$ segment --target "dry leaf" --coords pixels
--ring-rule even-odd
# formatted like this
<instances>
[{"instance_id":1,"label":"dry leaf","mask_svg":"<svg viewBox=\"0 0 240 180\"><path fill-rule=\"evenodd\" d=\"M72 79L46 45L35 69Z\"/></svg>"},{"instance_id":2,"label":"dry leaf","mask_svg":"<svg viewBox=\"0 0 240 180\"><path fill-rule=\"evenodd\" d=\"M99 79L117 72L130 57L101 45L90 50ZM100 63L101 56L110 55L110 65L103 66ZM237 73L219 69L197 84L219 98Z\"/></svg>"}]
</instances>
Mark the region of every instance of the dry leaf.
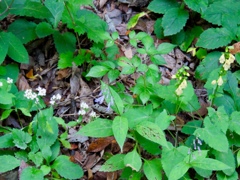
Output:
<instances>
[{"instance_id":1,"label":"dry leaf","mask_svg":"<svg viewBox=\"0 0 240 180\"><path fill-rule=\"evenodd\" d=\"M36 79L36 78L33 74L33 69L30 69L30 70L26 75L27 78L32 79Z\"/></svg>"},{"instance_id":2,"label":"dry leaf","mask_svg":"<svg viewBox=\"0 0 240 180\"><path fill-rule=\"evenodd\" d=\"M109 144L111 144L114 139L114 137L109 137L105 138L99 138L95 140L95 141L90 144L87 150L87 152L97 152L101 151L106 148Z\"/></svg>"},{"instance_id":3,"label":"dry leaf","mask_svg":"<svg viewBox=\"0 0 240 180\"><path fill-rule=\"evenodd\" d=\"M17 81L17 86L19 90L19 91L23 91L28 89L32 89L31 88L26 78L21 74L20 75Z\"/></svg>"},{"instance_id":4,"label":"dry leaf","mask_svg":"<svg viewBox=\"0 0 240 180\"><path fill-rule=\"evenodd\" d=\"M233 44L233 48L235 49L229 49L229 52L233 54L239 53L240 51L240 42L236 42L238 43Z\"/></svg>"},{"instance_id":5,"label":"dry leaf","mask_svg":"<svg viewBox=\"0 0 240 180\"><path fill-rule=\"evenodd\" d=\"M56 72L57 77L56 78L57 80L61 80L65 78L68 78L71 74L71 69L69 68L64 68L66 69L62 69Z\"/></svg>"}]
</instances>

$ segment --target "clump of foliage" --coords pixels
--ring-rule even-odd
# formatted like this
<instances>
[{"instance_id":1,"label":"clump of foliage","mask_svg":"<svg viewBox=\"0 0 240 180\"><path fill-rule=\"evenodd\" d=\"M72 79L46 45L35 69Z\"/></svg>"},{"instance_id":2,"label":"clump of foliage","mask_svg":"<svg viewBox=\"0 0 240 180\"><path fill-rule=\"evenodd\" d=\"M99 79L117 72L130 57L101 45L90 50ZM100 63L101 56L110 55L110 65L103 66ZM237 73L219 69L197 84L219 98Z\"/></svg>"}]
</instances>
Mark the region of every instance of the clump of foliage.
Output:
<instances>
[{"instance_id":1,"label":"clump of foliage","mask_svg":"<svg viewBox=\"0 0 240 180\"><path fill-rule=\"evenodd\" d=\"M240 3L234 0L184 0L180 3L176 0L152 0L148 7L151 12L161 14L154 26L154 31L158 38L170 38L172 43L163 43L156 47L151 36L144 32L131 31L129 35L129 43L137 50L137 54L130 59L126 57L118 57L119 50L116 42L119 36L116 32L111 34L107 30L107 24L91 11L80 9L82 5L93 5L91 0L44 0L5 0L0 4L1 20L13 14L19 17L9 25L7 29L0 32L0 94L1 122L14 112L29 116L36 112L30 124L20 129L5 127L1 127L0 148L7 149L0 154L0 161L5 163L0 165L0 172L6 172L20 166L21 160L31 165L22 171L21 179L42 179L46 177L76 179L83 176L83 171L81 167L71 162L67 156L59 155L60 145L70 146L66 139L67 131L59 136L58 124L65 128L78 125L78 121L67 124L60 118L53 116L53 107L46 107L41 98L33 93L28 97L25 92L19 92L14 84L18 77L19 71L17 63L28 63L28 53L24 45L39 38L51 37L59 54L58 69L75 66L80 66L85 63L92 67L86 70L86 78L100 78L106 75L110 83L101 82L101 97L117 115L112 119L97 118L81 128L78 134L94 137L103 137L114 136L122 152L126 140L131 138L134 142L134 147L131 152L112 155L101 168L100 171L112 172L122 170L121 179L140 179L144 176L148 179L162 179L165 175L169 180L193 178L190 172L194 171L194 178L199 179L210 178L215 176L219 179L238 179L237 169L240 163L240 156L238 139L240 135L239 126L240 100L238 84L240 72L231 70L232 63L239 67L240 58L239 54L232 54L230 50L232 42L238 42L240 37L239 17L240 9ZM192 50L199 61L194 78L203 82L208 94L210 104L207 115L199 120L193 119L184 125L180 132L188 137L180 143L178 137L178 130L175 120L178 113L183 112L195 112L201 107L193 86L188 80L189 76L188 67L181 68L171 80L169 85L162 85L158 83L162 77L158 67L166 63L162 55L170 52L178 45L183 51ZM136 72L142 74L128 92L122 83L114 81L122 75L130 75ZM204 19L210 28L206 29L199 25L189 27L186 23L198 17ZM92 42L91 47L84 49L80 47L79 36L85 34ZM171 133L168 129L170 123L174 125L176 133L173 137L173 143L166 139L165 132ZM138 19L148 14L144 12L133 17L129 22L128 27L133 27ZM147 54L152 64L145 64L138 54ZM7 56L16 63L5 65L4 61ZM151 158L143 156L147 152ZM192 43L197 38L197 44Z\"/></svg>"}]
</instances>

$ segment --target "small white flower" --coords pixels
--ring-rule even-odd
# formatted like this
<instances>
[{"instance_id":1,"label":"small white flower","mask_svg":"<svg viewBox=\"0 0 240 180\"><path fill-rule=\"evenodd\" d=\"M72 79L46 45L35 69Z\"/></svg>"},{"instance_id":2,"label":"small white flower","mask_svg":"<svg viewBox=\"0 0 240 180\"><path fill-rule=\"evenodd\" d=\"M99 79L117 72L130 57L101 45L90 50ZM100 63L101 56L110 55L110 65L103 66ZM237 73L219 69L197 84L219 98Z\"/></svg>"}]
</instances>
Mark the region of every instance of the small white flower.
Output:
<instances>
[{"instance_id":1,"label":"small white flower","mask_svg":"<svg viewBox=\"0 0 240 180\"><path fill-rule=\"evenodd\" d=\"M1 83L0 81L0 87L4 86L3 85L2 81Z\"/></svg>"},{"instance_id":2,"label":"small white flower","mask_svg":"<svg viewBox=\"0 0 240 180\"><path fill-rule=\"evenodd\" d=\"M172 79L176 79L176 75L172 75L171 79L172 77Z\"/></svg>"},{"instance_id":3,"label":"small white flower","mask_svg":"<svg viewBox=\"0 0 240 180\"><path fill-rule=\"evenodd\" d=\"M41 88L40 85L36 90L38 91L38 95L41 96L46 96L46 89L45 88Z\"/></svg>"},{"instance_id":4,"label":"small white flower","mask_svg":"<svg viewBox=\"0 0 240 180\"><path fill-rule=\"evenodd\" d=\"M228 61L231 63L233 63L235 59L235 56L231 54L230 53Z\"/></svg>"},{"instance_id":5,"label":"small white flower","mask_svg":"<svg viewBox=\"0 0 240 180\"><path fill-rule=\"evenodd\" d=\"M180 88L178 87L175 91L178 96L180 96L183 92L182 88Z\"/></svg>"},{"instance_id":6,"label":"small white flower","mask_svg":"<svg viewBox=\"0 0 240 180\"><path fill-rule=\"evenodd\" d=\"M218 82L215 80L214 80L210 83L213 85L214 85Z\"/></svg>"},{"instance_id":7,"label":"small white flower","mask_svg":"<svg viewBox=\"0 0 240 180\"><path fill-rule=\"evenodd\" d=\"M84 109L88 109L89 107L85 102L81 102L80 107Z\"/></svg>"},{"instance_id":8,"label":"small white flower","mask_svg":"<svg viewBox=\"0 0 240 180\"><path fill-rule=\"evenodd\" d=\"M218 86L221 86L223 84L223 80L221 75L217 81Z\"/></svg>"},{"instance_id":9,"label":"small white flower","mask_svg":"<svg viewBox=\"0 0 240 180\"><path fill-rule=\"evenodd\" d=\"M51 98L49 103L52 105L54 105L56 101L61 99L61 95L59 94L55 95L54 94Z\"/></svg>"},{"instance_id":10,"label":"small white flower","mask_svg":"<svg viewBox=\"0 0 240 180\"><path fill-rule=\"evenodd\" d=\"M96 112L92 111L89 115L89 116L94 118L97 117L96 114Z\"/></svg>"},{"instance_id":11,"label":"small white flower","mask_svg":"<svg viewBox=\"0 0 240 180\"><path fill-rule=\"evenodd\" d=\"M79 110L78 114L81 115L85 115L86 113L86 111L82 109L80 110Z\"/></svg>"},{"instance_id":12,"label":"small white flower","mask_svg":"<svg viewBox=\"0 0 240 180\"><path fill-rule=\"evenodd\" d=\"M222 65L225 61L225 55L223 53L219 59L219 61Z\"/></svg>"},{"instance_id":13,"label":"small white flower","mask_svg":"<svg viewBox=\"0 0 240 180\"><path fill-rule=\"evenodd\" d=\"M13 83L13 79L12 79L8 77L7 78L7 82L8 84L12 84Z\"/></svg>"},{"instance_id":14,"label":"small white flower","mask_svg":"<svg viewBox=\"0 0 240 180\"><path fill-rule=\"evenodd\" d=\"M56 96L56 100L61 100L61 95L58 93Z\"/></svg>"}]
</instances>

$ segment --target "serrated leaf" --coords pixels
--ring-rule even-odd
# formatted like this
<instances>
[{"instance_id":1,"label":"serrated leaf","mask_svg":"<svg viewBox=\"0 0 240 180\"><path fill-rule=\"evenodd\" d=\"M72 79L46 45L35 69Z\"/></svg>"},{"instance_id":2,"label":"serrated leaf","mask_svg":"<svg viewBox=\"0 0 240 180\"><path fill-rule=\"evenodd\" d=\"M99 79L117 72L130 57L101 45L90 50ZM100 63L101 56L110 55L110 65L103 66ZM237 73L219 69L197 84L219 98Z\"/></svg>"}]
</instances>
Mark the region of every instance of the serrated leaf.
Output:
<instances>
[{"instance_id":1,"label":"serrated leaf","mask_svg":"<svg viewBox=\"0 0 240 180\"><path fill-rule=\"evenodd\" d=\"M163 54L167 54L171 52L176 46L176 45L169 43L162 43L158 46L157 51L158 49L158 53Z\"/></svg>"},{"instance_id":2,"label":"serrated leaf","mask_svg":"<svg viewBox=\"0 0 240 180\"><path fill-rule=\"evenodd\" d=\"M35 32L35 29L37 25L33 22L28 21L24 19L18 19L11 23L8 28L8 32L12 32L15 36L19 38L23 44L25 44L37 38L37 36ZM20 27L22 28L19 28Z\"/></svg>"},{"instance_id":3,"label":"serrated leaf","mask_svg":"<svg viewBox=\"0 0 240 180\"><path fill-rule=\"evenodd\" d=\"M8 52L8 56L17 62L22 63L28 63L29 61L28 53L26 49L23 45L21 41L13 34L10 32L6 34L8 38L8 46L9 44Z\"/></svg>"},{"instance_id":4,"label":"serrated leaf","mask_svg":"<svg viewBox=\"0 0 240 180\"><path fill-rule=\"evenodd\" d=\"M143 167L144 173L149 180L151 179L158 180L162 180L162 175L161 168L162 170L161 164L161 160L159 159L155 159L151 160L146 160L144 161L144 165Z\"/></svg>"},{"instance_id":5,"label":"serrated leaf","mask_svg":"<svg viewBox=\"0 0 240 180\"><path fill-rule=\"evenodd\" d=\"M78 179L82 177L83 175L83 171L80 165L74 163L70 161L70 157L63 155L61 155L57 157L52 166L58 173L58 174L67 179Z\"/></svg>"},{"instance_id":6,"label":"serrated leaf","mask_svg":"<svg viewBox=\"0 0 240 180\"><path fill-rule=\"evenodd\" d=\"M127 136L128 128L128 120L124 117L116 116L113 121L112 127L114 136L120 147L122 153L123 149L123 146Z\"/></svg>"},{"instance_id":7,"label":"serrated leaf","mask_svg":"<svg viewBox=\"0 0 240 180\"><path fill-rule=\"evenodd\" d=\"M89 123L85 126L81 128L79 132L76 134L85 135L83 136L98 137L106 137L111 136L113 135L112 126L112 121L105 119L101 119L99 118Z\"/></svg>"},{"instance_id":8,"label":"serrated leaf","mask_svg":"<svg viewBox=\"0 0 240 180\"><path fill-rule=\"evenodd\" d=\"M8 155L2 155L4 156L0 156L0 162L3 162L1 163L0 164L0 172L3 173L11 170L19 166L20 166L20 160L19 160L12 156Z\"/></svg>"},{"instance_id":9,"label":"serrated leaf","mask_svg":"<svg viewBox=\"0 0 240 180\"><path fill-rule=\"evenodd\" d=\"M143 121L143 122L136 125L136 131L141 135L147 139L149 139L149 140L159 144L163 146L168 146L166 140L165 136L163 132L159 126L151 122L147 121Z\"/></svg>"},{"instance_id":10,"label":"serrated leaf","mask_svg":"<svg viewBox=\"0 0 240 180\"><path fill-rule=\"evenodd\" d=\"M197 0L184 0L184 1L188 7L195 11L199 13L203 12L207 9L208 5L208 0L199 0L201 1Z\"/></svg>"},{"instance_id":11,"label":"serrated leaf","mask_svg":"<svg viewBox=\"0 0 240 180\"><path fill-rule=\"evenodd\" d=\"M36 28L36 33L39 38L41 38L51 35L54 31L52 27L49 23L45 22L42 22L38 24Z\"/></svg>"},{"instance_id":12,"label":"serrated leaf","mask_svg":"<svg viewBox=\"0 0 240 180\"><path fill-rule=\"evenodd\" d=\"M134 170L137 171L139 171L142 165L142 161L140 156L137 152L135 147L134 150L126 154L126 156L124 158L124 162L125 166L130 167Z\"/></svg>"},{"instance_id":13,"label":"serrated leaf","mask_svg":"<svg viewBox=\"0 0 240 180\"><path fill-rule=\"evenodd\" d=\"M1 32L0 35L0 53L1 51L0 56L0 64L2 64L6 57L8 50L8 48L9 44L7 43L8 41L7 33L3 32Z\"/></svg>"},{"instance_id":14,"label":"serrated leaf","mask_svg":"<svg viewBox=\"0 0 240 180\"><path fill-rule=\"evenodd\" d=\"M168 115L166 110L165 109L156 117L155 121L155 125L156 124L163 130L167 129L171 123L175 118L175 116L172 116Z\"/></svg>"},{"instance_id":15,"label":"serrated leaf","mask_svg":"<svg viewBox=\"0 0 240 180\"><path fill-rule=\"evenodd\" d=\"M14 145L12 137L12 134L4 134L6 135L2 135L0 138L0 148L7 148L15 146Z\"/></svg>"},{"instance_id":16,"label":"serrated leaf","mask_svg":"<svg viewBox=\"0 0 240 180\"><path fill-rule=\"evenodd\" d=\"M38 167L42 164L43 160L43 157L41 152L37 152L37 153L30 152L28 155L29 159L33 161L36 166Z\"/></svg>"},{"instance_id":17,"label":"serrated leaf","mask_svg":"<svg viewBox=\"0 0 240 180\"><path fill-rule=\"evenodd\" d=\"M190 167L188 163L187 165L187 163L183 161L184 162L181 162L174 166L171 171L169 175L169 180L177 180L181 178L188 170Z\"/></svg>"},{"instance_id":18,"label":"serrated leaf","mask_svg":"<svg viewBox=\"0 0 240 180\"><path fill-rule=\"evenodd\" d=\"M163 30L164 32L164 30L162 26L162 18L158 18L155 22L154 27L154 32L156 35L158 39L162 39L164 36Z\"/></svg>"},{"instance_id":19,"label":"serrated leaf","mask_svg":"<svg viewBox=\"0 0 240 180\"><path fill-rule=\"evenodd\" d=\"M214 149L221 152L227 152L229 147L229 144L225 134L221 131L213 126L206 128L201 128L197 129L194 133L194 135L199 137L207 143L205 144L207 144Z\"/></svg>"},{"instance_id":20,"label":"serrated leaf","mask_svg":"<svg viewBox=\"0 0 240 180\"><path fill-rule=\"evenodd\" d=\"M90 77L94 77L96 78L104 76L110 69L109 68L104 66L96 65L97 66L93 66L90 70L88 74L85 76Z\"/></svg>"},{"instance_id":21,"label":"serrated leaf","mask_svg":"<svg viewBox=\"0 0 240 180\"><path fill-rule=\"evenodd\" d=\"M45 19L52 17L52 15L48 9L41 3L39 2L27 1L27 3L26 3L21 11L20 15L23 16L27 16L36 18L40 19L44 19L47 18Z\"/></svg>"},{"instance_id":22,"label":"serrated leaf","mask_svg":"<svg viewBox=\"0 0 240 180\"><path fill-rule=\"evenodd\" d=\"M66 32L62 34L60 32L56 31L53 34L54 41L56 49L57 49L58 53L65 53L69 51L72 52L74 52L76 48L76 39L74 35L70 32Z\"/></svg>"},{"instance_id":23,"label":"serrated leaf","mask_svg":"<svg viewBox=\"0 0 240 180\"><path fill-rule=\"evenodd\" d=\"M200 35L200 36L196 44L196 46L197 46L209 49L213 49L224 46L228 45L233 39L232 36L231 32L230 32L225 28L210 28L206 30Z\"/></svg>"},{"instance_id":24,"label":"serrated leaf","mask_svg":"<svg viewBox=\"0 0 240 180\"><path fill-rule=\"evenodd\" d=\"M201 158L194 160L190 163L192 167L200 168L208 170L217 170L215 171L221 170L225 170L230 168L230 167L223 163L217 160L208 158L202 158L200 159Z\"/></svg>"},{"instance_id":25,"label":"serrated leaf","mask_svg":"<svg viewBox=\"0 0 240 180\"><path fill-rule=\"evenodd\" d=\"M138 22L138 20L142 17L146 15L146 13L144 12L142 12L137 14L133 16L132 16L127 24L127 29L129 29L135 27Z\"/></svg>"},{"instance_id":26,"label":"serrated leaf","mask_svg":"<svg viewBox=\"0 0 240 180\"><path fill-rule=\"evenodd\" d=\"M150 11L154 11L153 12L162 14L166 13L169 9L174 8L180 7L179 6L179 5L176 0L153 0L153 2L152 0L148 6L148 8Z\"/></svg>"},{"instance_id":27,"label":"serrated leaf","mask_svg":"<svg viewBox=\"0 0 240 180\"><path fill-rule=\"evenodd\" d=\"M27 144L32 140L32 137L27 133L23 131L17 129L13 129L12 134L13 142L15 145L16 146L21 149L25 149L27 148Z\"/></svg>"},{"instance_id":28,"label":"serrated leaf","mask_svg":"<svg viewBox=\"0 0 240 180\"><path fill-rule=\"evenodd\" d=\"M175 34L179 32L185 25L189 16L188 12L186 10L178 8L173 8L169 10L164 14L164 15L162 19L162 25L164 29L164 35L167 36Z\"/></svg>"},{"instance_id":29,"label":"serrated leaf","mask_svg":"<svg viewBox=\"0 0 240 180\"><path fill-rule=\"evenodd\" d=\"M101 166L100 171L107 172L113 172L124 168L125 167L124 162L124 157L127 155L123 154L118 154L116 155L115 155L109 158L104 164L104 165Z\"/></svg>"},{"instance_id":30,"label":"serrated leaf","mask_svg":"<svg viewBox=\"0 0 240 180\"><path fill-rule=\"evenodd\" d=\"M45 0L44 5L45 3L45 5L51 13L53 17L53 19L50 19L52 23L54 28L56 28L60 20L61 20L62 14L64 10L64 3L60 1L57 2L52 0Z\"/></svg>"},{"instance_id":31,"label":"serrated leaf","mask_svg":"<svg viewBox=\"0 0 240 180\"><path fill-rule=\"evenodd\" d=\"M240 112L234 111L231 115L229 125L229 130L233 131L234 132L235 132L240 135L239 124L240 126Z\"/></svg>"}]
</instances>

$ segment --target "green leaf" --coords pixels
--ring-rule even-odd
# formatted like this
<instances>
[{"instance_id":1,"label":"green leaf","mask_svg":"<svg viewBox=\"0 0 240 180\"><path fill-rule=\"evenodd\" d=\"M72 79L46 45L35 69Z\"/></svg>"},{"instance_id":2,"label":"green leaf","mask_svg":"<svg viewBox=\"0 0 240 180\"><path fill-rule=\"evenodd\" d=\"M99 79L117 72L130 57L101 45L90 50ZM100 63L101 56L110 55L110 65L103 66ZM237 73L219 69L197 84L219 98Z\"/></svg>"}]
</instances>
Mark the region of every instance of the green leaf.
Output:
<instances>
[{"instance_id":1,"label":"green leaf","mask_svg":"<svg viewBox=\"0 0 240 180\"><path fill-rule=\"evenodd\" d=\"M44 5L45 3L45 5L51 13L54 18L52 19L50 19L55 29L56 28L57 28L59 21L61 20L62 14L64 10L64 2L60 1L57 2L52 0L45 0Z\"/></svg>"},{"instance_id":2,"label":"green leaf","mask_svg":"<svg viewBox=\"0 0 240 180\"><path fill-rule=\"evenodd\" d=\"M146 15L146 13L144 12L142 12L137 14L133 16L132 16L127 24L127 29L129 29L135 27L138 22L138 20L142 17Z\"/></svg>"},{"instance_id":3,"label":"green leaf","mask_svg":"<svg viewBox=\"0 0 240 180\"><path fill-rule=\"evenodd\" d=\"M112 126L112 121L105 119L101 119L99 118L87 124L86 126L82 127L78 133L78 134L86 136L95 137L106 137L111 136L113 135Z\"/></svg>"},{"instance_id":4,"label":"green leaf","mask_svg":"<svg viewBox=\"0 0 240 180\"><path fill-rule=\"evenodd\" d=\"M145 90L141 92L139 96L143 104L144 104L149 100L150 96L150 94L148 90L146 88Z\"/></svg>"},{"instance_id":5,"label":"green leaf","mask_svg":"<svg viewBox=\"0 0 240 180\"><path fill-rule=\"evenodd\" d=\"M104 164L104 165L101 166L100 171L107 172L113 172L124 168L125 167L124 160L124 159L126 155L124 154L118 154L116 155L115 155L109 158Z\"/></svg>"},{"instance_id":6,"label":"green leaf","mask_svg":"<svg viewBox=\"0 0 240 180\"><path fill-rule=\"evenodd\" d=\"M217 160L229 166L229 169L223 170L223 171L226 175L231 176L234 172L236 167L235 162L235 158L232 151L229 148L227 153L225 153L217 151L213 151L213 153L216 158L216 160Z\"/></svg>"},{"instance_id":7,"label":"green leaf","mask_svg":"<svg viewBox=\"0 0 240 180\"><path fill-rule=\"evenodd\" d=\"M209 170L217 170L215 171L221 170L225 170L230 168L229 166L219 161L214 159L207 158L199 159L201 158L194 160L190 163L192 167L193 167Z\"/></svg>"},{"instance_id":8,"label":"green leaf","mask_svg":"<svg viewBox=\"0 0 240 180\"><path fill-rule=\"evenodd\" d=\"M179 32L185 25L189 16L188 12L186 10L177 8L173 8L169 10L164 14L162 21L162 25L164 29L164 35L167 36L175 34Z\"/></svg>"},{"instance_id":9,"label":"green leaf","mask_svg":"<svg viewBox=\"0 0 240 180\"><path fill-rule=\"evenodd\" d=\"M171 171L169 175L169 180L177 180L181 178L188 170L190 167L190 165L183 161L184 162L181 162L174 166Z\"/></svg>"},{"instance_id":10,"label":"green leaf","mask_svg":"<svg viewBox=\"0 0 240 180\"><path fill-rule=\"evenodd\" d=\"M155 125L156 123L162 130L166 130L169 126L171 122L175 119L175 116L172 116L168 115L166 110L165 109L156 117L155 121Z\"/></svg>"},{"instance_id":11,"label":"green leaf","mask_svg":"<svg viewBox=\"0 0 240 180\"><path fill-rule=\"evenodd\" d=\"M181 131L181 132L185 134L194 135L192 134L196 131L195 130L201 127L203 122L200 120L193 120L188 122L183 126L183 127Z\"/></svg>"},{"instance_id":12,"label":"green leaf","mask_svg":"<svg viewBox=\"0 0 240 180\"><path fill-rule=\"evenodd\" d=\"M221 131L213 126L206 128L201 128L197 129L194 133L194 135L199 137L203 140L212 148L217 150L221 152L227 152L229 147L228 141L225 134Z\"/></svg>"},{"instance_id":13,"label":"green leaf","mask_svg":"<svg viewBox=\"0 0 240 180\"><path fill-rule=\"evenodd\" d=\"M36 28L36 33L39 38L43 38L52 34L54 31L52 28L52 27L49 23L45 22L42 22L38 24Z\"/></svg>"},{"instance_id":14,"label":"green leaf","mask_svg":"<svg viewBox=\"0 0 240 180\"><path fill-rule=\"evenodd\" d=\"M27 1L25 5L24 4L24 8L21 11L20 15L22 16L26 16L33 17L39 19L43 19L47 18L45 19L52 17L51 13L50 12L41 2L37 2Z\"/></svg>"},{"instance_id":15,"label":"green leaf","mask_svg":"<svg viewBox=\"0 0 240 180\"><path fill-rule=\"evenodd\" d=\"M137 171L139 171L142 165L142 161L140 156L137 152L135 147L133 150L133 151L130 152L126 154L126 156L124 158L124 162L125 166L130 167L134 170Z\"/></svg>"},{"instance_id":16,"label":"green leaf","mask_svg":"<svg viewBox=\"0 0 240 180\"><path fill-rule=\"evenodd\" d=\"M122 153L123 150L123 147L125 140L127 136L128 128L128 122L126 118L124 117L116 116L113 121L112 128L114 136L120 147Z\"/></svg>"},{"instance_id":17,"label":"green leaf","mask_svg":"<svg viewBox=\"0 0 240 180\"><path fill-rule=\"evenodd\" d=\"M96 78L104 76L110 69L109 68L104 66L96 65L97 66L93 66L90 70L88 74L85 76L90 77L94 77Z\"/></svg>"},{"instance_id":18,"label":"green leaf","mask_svg":"<svg viewBox=\"0 0 240 180\"><path fill-rule=\"evenodd\" d=\"M162 180L161 164L161 160L159 159L155 159L151 160L145 160L144 163L143 169L144 171L145 176L146 174L147 179Z\"/></svg>"},{"instance_id":19,"label":"green leaf","mask_svg":"<svg viewBox=\"0 0 240 180\"><path fill-rule=\"evenodd\" d=\"M157 13L162 14L166 13L169 9L175 8L180 6L179 5L176 0L153 0L148 6L148 8L149 10L154 12Z\"/></svg>"},{"instance_id":20,"label":"green leaf","mask_svg":"<svg viewBox=\"0 0 240 180\"><path fill-rule=\"evenodd\" d=\"M38 167L42 164L43 160L43 157L41 152L37 152L37 153L30 152L28 155L29 159L33 161L36 166Z\"/></svg>"},{"instance_id":21,"label":"green leaf","mask_svg":"<svg viewBox=\"0 0 240 180\"><path fill-rule=\"evenodd\" d=\"M221 55L221 53L216 51L208 53L206 57L201 61L196 70L196 74L195 72L196 78L198 78L202 80L207 80L207 77L208 79L210 73L215 69L219 67L219 59Z\"/></svg>"},{"instance_id":22,"label":"green leaf","mask_svg":"<svg viewBox=\"0 0 240 180\"><path fill-rule=\"evenodd\" d=\"M3 173L14 169L19 166L20 166L20 160L19 160L12 156L8 155L2 155L4 156L0 156L0 162L3 162L1 163L0 164L0 172Z\"/></svg>"},{"instance_id":23,"label":"green leaf","mask_svg":"<svg viewBox=\"0 0 240 180\"><path fill-rule=\"evenodd\" d=\"M158 18L155 22L154 27L154 32L156 35L158 39L162 39L164 36L163 30L164 32L164 30L162 26L162 18Z\"/></svg>"},{"instance_id":24,"label":"green leaf","mask_svg":"<svg viewBox=\"0 0 240 180\"><path fill-rule=\"evenodd\" d=\"M17 19L17 20L10 24L8 28L8 32L12 32L15 36L19 38L23 44L25 44L37 38L37 36L35 32L35 29L37 25L35 23L28 21L24 19ZM22 28L19 28L20 27Z\"/></svg>"},{"instance_id":25,"label":"green leaf","mask_svg":"<svg viewBox=\"0 0 240 180\"><path fill-rule=\"evenodd\" d=\"M142 123L137 124L136 129L137 132L144 137L149 140L159 144L166 147L168 146L166 140L165 136L163 132L158 125L155 124L151 122L147 121L143 121Z\"/></svg>"},{"instance_id":26,"label":"green leaf","mask_svg":"<svg viewBox=\"0 0 240 180\"><path fill-rule=\"evenodd\" d=\"M0 104L6 104L4 105L8 104L12 104L12 100L15 96L13 94L9 93L4 90L0 89Z\"/></svg>"},{"instance_id":27,"label":"green leaf","mask_svg":"<svg viewBox=\"0 0 240 180\"><path fill-rule=\"evenodd\" d=\"M0 56L0 64L2 64L6 57L8 50L8 45L9 47L7 33L3 32L1 32L0 35L0 53L1 51Z\"/></svg>"},{"instance_id":28,"label":"green leaf","mask_svg":"<svg viewBox=\"0 0 240 180\"><path fill-rule=\"evenodd\" d=\"M21 41L13 34L10 32L6 34L4 34L8 37L8 41L7 41L9 46L8 51L8 56L17 62L22 63L28 63L29 61L28 53L26 49L23 45Z\"/></svg>"},{"instance_id":29,"label":"green leaf","mask_svg":"<svg viewBox=\"0 0 240 180\"><path fill-rule=\"evenodd\" d=\"M119 70L115 69L113 69L108 72L108 76L110 83L117 79L118 78L120 74Z\"/></svg>"},{"instance_id":30,"label":"green leaf","mask_svg":"<svg viewBox=\"0 0 240 180\"><path fill-rule=\"evenodd\" d=\"M76 39L73 33L69 32L66 32L62 34L60 32L56 31L53 34L54 41L56 48L59 53L65 53L69 51L72 52L74 52L76 48Z\"/></svg>"},{"instance_id":31,"label":"green leaf","mask_svg":"<svg viewBox=\"0 0 240 180\"><path fill-rule=\"evenodd\" d=\"M27 144L32 140L32 137L27 133L21 130L15 129L13 129L12 134L13 142L15 145L17 147L21 149L25 149L27 148Z\"/></svg>"},{"instance_id":32,"label":"green leaf","mask_svg":"<svg viewBox=\"0 0 240 180\"><path fill-rule=\"evenodd\" d=\"M61 53L59 59L58 63L58 67L59 69L63 69L68 67L72 67L73 66L72 64L74 56L73 58L73 52L64 52L66 53Z\"/></svg>"},{"instance_id":33,"label":"green leaf","mask_svg":"<svg viewBox=\"0 0 240 180\"><path fill-rule=\"evenodd\" d=\"M240 165L240 150L238 150L237 155L237 167L239 167Z\"/></svg>"},{"instance_id":34,"label":"green leaf","mask_svg":"<svg viewBox=\"0 0 240 180\"><path fill-rule=\"evenodd\" d=\"M158 49L158 53L163 54L167 54L171 52L176 46L176 45L169 43L162 43L158 46L157 51Z\"/></svg>"},{"instance_id":35,"label":"green leaf","mask_svg":"<svg viewBox=\"0 0 240 180\"><path fill-rule=\"evenodd\" d=\"M80 165L74 163L70 161L70 157L63 155L61 155L57 157L52 166L58 173L58 174L67 179L78 179L82 177L83 175L83 171Z\"/></svg>"},{"instance_id":36,"label":"green leaf","mask_svg":"<svg viewBox=\"0 0 240 180\"><path fill-rule=\"evenodd\" d=\"M197 0L184 0L184 1L188 7L195 11L199 13L203 12L207 9L208 5L208 0L199 0L201 1Z\"/></svg>"},{"instance_id":37,"label":"green leaf","mask_svg":"<svg viewBox=\"0 0 240 180\"><path fill-rule=\"evenodd\" d=\"M0 148L7 148L15 146L14 145L13 141L12 134L7 134L0 136Z\"/></svg>"},{"instance_id":38,"label":"green leaf","mask_svg":"<svg viewBox=\"0 0 240 180\"><path fill-rule=\"evenodd\" d=\"M17 108L26 116L32 117L30 116L32 116L29 110L30 109L24 108Z\"/></svg>"},{"instance_id":39,"label":"green leaf","mask_svg":"<svg viewBox=\"0 0 240 180\"><path fill-rule=\"evenodd\" d=\"M115 112L119 114L120 115L124 114L123 113L124 108L122 99L121 98L119 95L113 88L109 87L108 86L111 95L110 99L108 99L106 98L107 103L111 103L111 101L113 101L113 105L111 106ZM103 86L103 82L101 82L102 84Z\"/></svg>"},{"instance_id":40,"label":"green leaf","mask_svg":"<svg viewBox=\"0 0 240 180\"><path fill-rule=\"evenodd\" d=\"M240 123L240 112L234 111L231 115L229 125L229 130L233 131L234 132L235 132L240 135L240 131L239 127Z\"/></svg>"},{"instance_id":41,"label":"green leaf","mask_svg":"<svg viewBox=\"0 0 240 180\"><path fill-rule=\"evenodd\" d=\"M10 115L13 110L14 109L6 109L8 110L4 110L2 113L1 118L0 120L4 120L5 119Z\"/></svg>"},{"instance_id":42,"label":"green leaf","mask_svg":"<svg viewBox=\"0 0 240 180\"><path fill-rule=\"evenodd\" d=\"M197 46L209 49L213 49L224 46L228 45L233 39L232 36L231 32L229 31L225 28L210 28L206 30L200 35L200 36L197 42L196 46Z\"/></svg>"}]
</instances>

